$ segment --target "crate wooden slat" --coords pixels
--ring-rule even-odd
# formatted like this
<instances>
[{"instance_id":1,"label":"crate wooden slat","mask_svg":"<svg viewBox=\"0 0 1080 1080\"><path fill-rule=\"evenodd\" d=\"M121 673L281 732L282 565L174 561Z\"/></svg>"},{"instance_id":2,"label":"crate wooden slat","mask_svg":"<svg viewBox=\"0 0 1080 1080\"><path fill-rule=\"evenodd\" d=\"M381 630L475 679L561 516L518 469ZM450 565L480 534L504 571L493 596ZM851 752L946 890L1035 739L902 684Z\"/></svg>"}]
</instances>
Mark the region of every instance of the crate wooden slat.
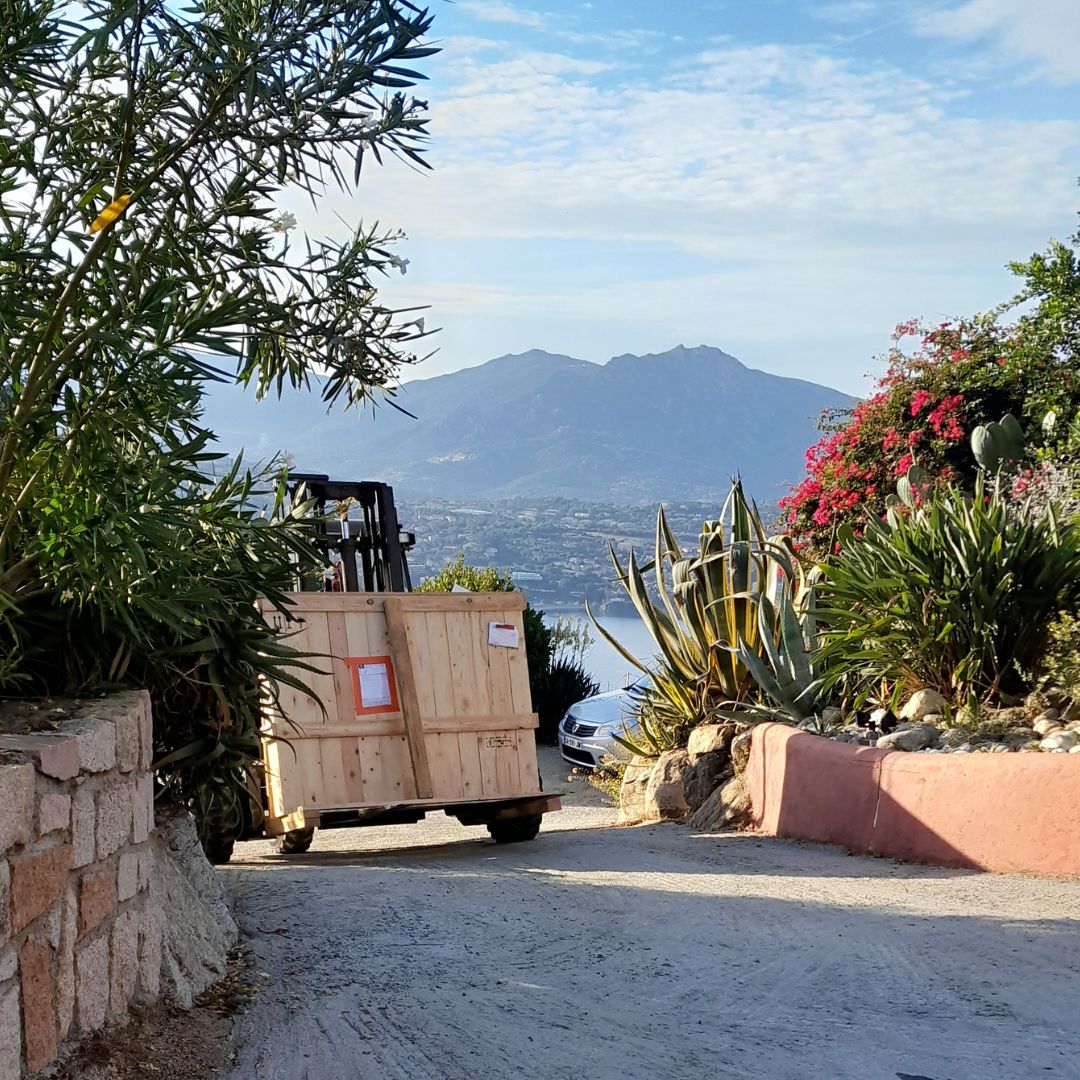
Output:
<instances>
[{"instance_id":1,"label":"crate wooden slat","mask_svg":"<svg viewBox=\"0 0 1080 1080\"><path fill-rule=\"evenodd\" d=\"M289 631L287 642L299 651L324 654L311 662L319 671L299 674L313 694L280 687L280 711L265 710L263 756L267 777L268 833L315 824L321 811L413 805L438 806L538 796L540 789L524 639L523 593L483 594L295 593L288 622L266 602L261 602L265 618ZM358 714L357 670L346 661L387 656L392 661L395 701L391 706ZM489 623L515 626L519 640L516 648L489 645Z\"/></svg>"}]
</instances>

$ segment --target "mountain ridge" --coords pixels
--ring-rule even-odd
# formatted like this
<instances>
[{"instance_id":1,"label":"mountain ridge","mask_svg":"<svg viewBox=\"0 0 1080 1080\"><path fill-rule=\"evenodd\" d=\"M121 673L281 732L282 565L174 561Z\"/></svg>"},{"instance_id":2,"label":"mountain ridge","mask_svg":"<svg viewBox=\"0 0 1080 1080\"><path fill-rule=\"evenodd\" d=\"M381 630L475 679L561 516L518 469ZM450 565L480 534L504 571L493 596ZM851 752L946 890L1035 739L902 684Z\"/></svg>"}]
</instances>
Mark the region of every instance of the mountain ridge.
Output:
<instances>
[{"instance_id":1,"label":"mountain ridge","mask_svg":"<svg viewBox=\"0 0 1080 1080\"><path fill-rule=\"evenodd\" d=\"M814 424L823 409L849 406L853 399L830 388L753 369L715 346L679 346L664 353L622 354L600 364L538 349L502 356L456 372L403 382L394 399L402 410L382 406L360 421L339 411L328 414L315 393L258 403L236 387L215 387L207 400L206 419L228 453L246 447L248 457L268 457L278 450L290 450L299 470L328 472L337 477L385 480L407 495L494 498L548 495L641 503L666 499L710 500L723 496L731 474L740 473L749 491L761 502L773 502L802 475L804 449L818 437Z\"/></svg>"}]
</instances>

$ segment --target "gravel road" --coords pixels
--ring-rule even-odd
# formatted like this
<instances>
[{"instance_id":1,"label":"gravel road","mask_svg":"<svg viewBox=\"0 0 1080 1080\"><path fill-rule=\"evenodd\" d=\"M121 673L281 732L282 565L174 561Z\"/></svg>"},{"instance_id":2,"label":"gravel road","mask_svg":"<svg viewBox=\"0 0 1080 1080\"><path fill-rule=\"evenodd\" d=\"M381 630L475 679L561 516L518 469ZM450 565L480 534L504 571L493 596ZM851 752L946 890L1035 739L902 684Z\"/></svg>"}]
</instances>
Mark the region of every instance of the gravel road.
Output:
<instances>
[{"instance_id":1,"label":"gravel road","mask_svg":"<svg viewBox=\"0 0 1080 1080\"><path fill-rule=\"evenodd\" d=\"M572 789L565 811L551 816L536 843L494 847L483 829L466 829L439 814L420 825L319 833L309 856L282 858L261 842L243 845L225 872L252 949L259 995L235 1028L235 1080L497 1080L513 1077L578 1080L1021 1080L1080 1077L1080 883L913 867L748 835L696 836L680 825L613 830L613 814L549 752L542 755L546 789Z\"/></svg>"}]
</instances>

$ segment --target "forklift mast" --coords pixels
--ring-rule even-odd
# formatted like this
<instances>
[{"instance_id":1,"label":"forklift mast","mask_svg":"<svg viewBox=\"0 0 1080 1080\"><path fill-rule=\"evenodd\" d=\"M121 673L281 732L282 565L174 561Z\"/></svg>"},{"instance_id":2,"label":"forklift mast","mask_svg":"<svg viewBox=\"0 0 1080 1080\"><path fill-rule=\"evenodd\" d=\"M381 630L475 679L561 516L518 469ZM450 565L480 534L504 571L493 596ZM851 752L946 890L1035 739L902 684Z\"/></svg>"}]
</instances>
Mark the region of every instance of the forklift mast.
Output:
<instances>
[{"instance_id":1,"label":"forklift mast","mask_svg":"<svg viewBox=\"0 0 1080 1080\"><path fill-rule=\"evenodd\" d=\"M415 545L415 535L401 531L391 486L377 482L332 480L325 474L291 472L289 476L289 493L294 502L301 498L314 499L318 510L316 542L330 563L334 552L340 557L340 578L337 588L350 592L410 592L412 587L405 553ZM317 591L326 587L324 580L301 578L300 591ZM336 522L328 514L333 508L331 504L339 504L340 511Z\"/></svg>"}]
</instances>

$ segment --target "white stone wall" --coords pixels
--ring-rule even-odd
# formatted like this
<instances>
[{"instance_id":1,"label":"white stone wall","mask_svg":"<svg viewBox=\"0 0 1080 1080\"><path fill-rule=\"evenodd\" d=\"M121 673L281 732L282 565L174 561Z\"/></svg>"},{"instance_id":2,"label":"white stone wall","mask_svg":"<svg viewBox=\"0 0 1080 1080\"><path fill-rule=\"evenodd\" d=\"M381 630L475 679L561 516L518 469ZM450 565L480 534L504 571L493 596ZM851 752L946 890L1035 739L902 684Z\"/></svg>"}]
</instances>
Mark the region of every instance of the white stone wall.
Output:
<instances>
[{"instance_id":1,"label":"white stone wall","mask_svg":"<svg viewBox=\"0 0 1080 1080\"><path fill-rule=\"evenodd\" d=\"M158 998L161 967L162 918L149 893L154 864L150 841L154 825L150 696L134 691L82 704L73 720L58 716L58 730L25 735L0 735L0 1080L18 1080L22 1068L36 1072L56 1058L63 1043L126 1017L130 1005L149 1003Z\"/></svg>"}]
</instances>

